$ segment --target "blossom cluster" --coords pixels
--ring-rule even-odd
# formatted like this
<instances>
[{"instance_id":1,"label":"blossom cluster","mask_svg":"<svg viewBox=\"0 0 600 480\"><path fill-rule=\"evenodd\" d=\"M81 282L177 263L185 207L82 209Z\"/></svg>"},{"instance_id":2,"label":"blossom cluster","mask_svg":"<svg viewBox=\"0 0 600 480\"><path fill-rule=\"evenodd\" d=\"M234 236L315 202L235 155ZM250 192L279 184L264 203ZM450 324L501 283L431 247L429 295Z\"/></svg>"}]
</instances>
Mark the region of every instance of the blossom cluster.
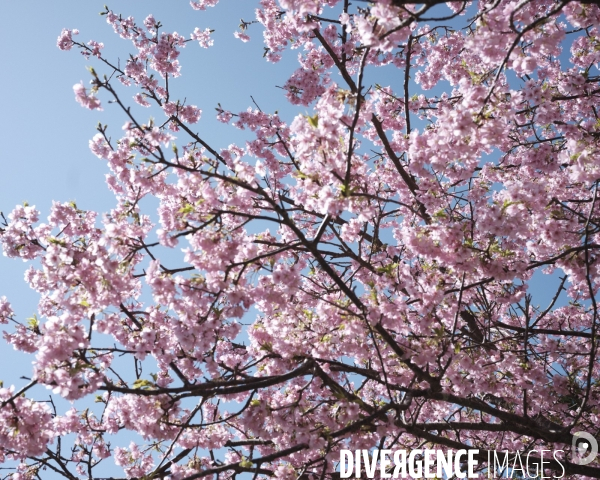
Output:
<instances>
[{"instance_id":1,"label":"blossom cluster","mask_svg":"<svg viewBox=\"0 0 600 480\"><path fill-rule=\"evenodd\" d=\"M77 30L62 30L57 43L61 50L77 49L109 73L104 77L91 68L91 87L75 84L75 98L84 108L101 110L101 99L121 107L126 118L117 141L102 124L88 146L108 167L107 186L115 194L116 207L102 215L68 203L54 203L45 222L34 206L19 205L2 221L0 240L4 254L31 263L25 279L40 297L36 316L21 322L6 298L0 296L0 323L6 326L5 341L34 358L30 386L0 388L0 461L18 461L13 479L30 478L46 464L70 478L100 472L109 457L130 478L197 478L216 474L228 479L242 473L285 479L336 478L341 450L411 450L428 443L441 450L518 451L522 456L542 448L568 451L576 431L596 432L600 417L600 362L598 358L600 261L600 123L598 119L600 7L588 2L546 0L407 4L397 0L355 5L335 0L261 0L254 21L234 35L247 42L253 28L262 29L267 62L296 54L299 63L283 86L287 109L270 114L255 106L237 111L218 106L216 119L246 134L246 142L218 146L192 129L214 105L194 91L202 107L174 98L172 82L181 75L180 51L189 43L212 47L211 30L196 28L188 37L164 29L152 15L140 22L107 9L103 14L115 33L132 44L132 53L123 67L104 56L102 42L77 42ZM600 478L599 464L579 465L569 453L547 469L563 468L570 478ZM41 386L74 404L66 413L36 399ZM542 278L550 297L543 305L533 294L534 275ZM156 115L147 120L135 116L126 96ZM216 0L190 2L199 11L217 5ZM484 462L474 474L486 477Z\"/></svg>"}]
</instances>

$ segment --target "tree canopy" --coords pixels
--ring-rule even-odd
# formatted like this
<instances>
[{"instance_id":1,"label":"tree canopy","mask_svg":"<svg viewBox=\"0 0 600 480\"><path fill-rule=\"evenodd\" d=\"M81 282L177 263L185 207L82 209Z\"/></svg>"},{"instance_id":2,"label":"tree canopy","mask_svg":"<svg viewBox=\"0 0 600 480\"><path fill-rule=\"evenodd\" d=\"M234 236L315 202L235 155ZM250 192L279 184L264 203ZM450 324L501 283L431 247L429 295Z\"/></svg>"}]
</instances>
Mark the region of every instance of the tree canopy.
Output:
<instances>
[{"instance_id":1,"label":"tree canopy","mask_svg":"<svg viewBox=\"0 0 600 480\"><path fill-rule=\"evenodd\" d=\"M231 479L239 475L311 480L338 479L340 449L479 449L479 474L486 478L488 450L505 450L539 460L541 450L562 451L561 461L546 460L546 474L574 478L600 478L600 463L579 464L570 446L577 431L598 437L600 412L599 318L596 296L600 282L600 118L600 8L593 2L558 0L423 1L260 0L254 22L242 22L236 36L243 42L262 30L266 62L297 55L298 64L283 87L287 101L306 112L293 116L262 110L257 103L237 114L207 92L196 92L200 107L170 93L180 71L180 49L212 46L211 31L197 29L186 37L151 16L141 22L107 9L101 13L121 38L131 42L131 56L120 60L103 56L103 43L78 41L77 31L64 29L57 40L60 50L79 50L91 63L91 85L75 84L75 100L87 109L121 109L125 123L122 130L100 124L89 148L111 169L106 181L117 202L104 216L71 203L54 203L45 223L36 208L22 204L1 218L0 239L5 255L32 262L25 279L40 295L37 317L17 319L7 298L0 298L0 323L8 324L5 340L34 359L28 385L0 387L0 457L14 480L43 477L100 478L115 463L127 478ZM246 132L246 143L218 145L202 134L201 115L216 106L218 119ZM72 403L70 410L38 399L34 392L43 386ZM161 118L141 117L130 108L133 102L160 111ZM190 2L196 11L215 6L217 0ZM159 210L144 207L152 196ZM540 301L534 292L551 292Z\"/></svg>"}]
</instances>

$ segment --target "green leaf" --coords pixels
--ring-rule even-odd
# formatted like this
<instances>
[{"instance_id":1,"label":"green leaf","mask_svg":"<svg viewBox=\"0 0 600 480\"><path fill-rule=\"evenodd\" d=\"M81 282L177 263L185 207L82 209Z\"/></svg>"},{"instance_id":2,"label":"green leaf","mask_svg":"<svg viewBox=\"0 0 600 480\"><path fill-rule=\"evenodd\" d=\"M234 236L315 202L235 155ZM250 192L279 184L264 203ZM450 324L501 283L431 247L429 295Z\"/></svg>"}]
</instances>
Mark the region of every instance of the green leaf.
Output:
<instances>
[{"instance_id":1,"label":"green leaf","mask_svg":"<svg viewBox=\"0 0 600 480\"><path fill-rule=\"evenodd\" d=\"M153 387L154 387L154 383L149 381L150 380L142 379L138 379L133 383L132 387L135 389L147 389Z\"/></svg>"},{"instance_id":2,"label":"green leaf","mask_svg":"<svg viewBox=\"0 0 600 480\"><path fill-rule=\"evenodd\" d=\"M314 128L317 128L318 126L318 114L315 114L313 117L309 116L306 117L309 124L310 125Z\"/></svg>"},{"instance_id":3,"label":"green leaf","mask_svg":"<svg viewBox=\"0 0 600 480\"><path fill-rule=\"evenodd\" d=\"M384 266L378 267L376 269L377 273L381 273L392 277L399 265L398 263L392 263Z\"/></svg>"},{"instance_id":4,"label":"green leaf","mask_svg":"<svg viewBox=\"0 0 600 480\"><path fill-rule=\"evenodd\" d=\"M194 207L190 204L189 203L179 209L179 213L183 213L185 215L190 214L194 212Z\"/></svg>"},{"instance_id":5,"label":"green leaf","mask_svg":"<svg viewBox=\"0 0 600 480\"><path fill-rule=\"evenodd\" d=\"M39 320L38 320L36 315L35 314L31 317L27 318L27 323L30 328L35 329L39 327Z\"/></svg>"},{"instance_id":6,"label":"green leaf","mask_svg":"<svg viewBox=\"0 0 600 480\"><path fill-rule=\"evenodd\" d=\"M58 239L54 237L50 237L47 241L49 242L47 243L63 246L61 247L66 247L67 245L65 241L63 240Z\"/></svg>"}]
</instances>

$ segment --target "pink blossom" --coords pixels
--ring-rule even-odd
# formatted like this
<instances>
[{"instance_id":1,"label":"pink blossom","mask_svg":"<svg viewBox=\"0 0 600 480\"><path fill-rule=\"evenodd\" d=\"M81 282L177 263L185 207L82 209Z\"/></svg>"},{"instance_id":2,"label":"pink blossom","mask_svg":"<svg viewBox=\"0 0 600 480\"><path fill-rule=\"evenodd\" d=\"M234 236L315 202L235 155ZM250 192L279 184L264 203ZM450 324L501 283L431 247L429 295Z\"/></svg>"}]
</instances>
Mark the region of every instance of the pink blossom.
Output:
<instances>
[{"instance_id":1,"label":"pink blossom","mask_svg":"<svg viewBox=\"0 0 600 480\"><path fill-rule=\"evenodd\" d=\"M235 33L234 31L234 36L239 39L243 42L245 43L250 41L250 36L243 32L236 31Z\"/></svg>"},{"instance_id":2,"label":"pink blossom","mask_svg":"<svg viewBox=\"0 0 600 480\"><path fill-rule=\"evenodd\" d=\"M73 86L73 90L75 94L75 98L77 102L81 104L82 106L91 110L97 109L98 110L102 110L101 104L99 100L92 94L88 94L85 87L82 83L78 83Z\"/></svg>"},{"instance_id":3,"label":"pink blossom","mask_svg":"<svg viewBox=\"0 0 600 480\"><path fill-rule=\"evenodd\" d=\"M0 297L0 323L6 324L8 323L8 319L12 317L14 313L9 302L7 300L5 296L1 296L3 297Z\"/></svg>"},{"instance_id":4,"label":"pink blossom","mask_svg":"<svg viewBox=\"0 0 600 480\"><path fill-rule=\"evenodd\" d=\"M204 48L208 48L214 44L214 41L210 37L212 31L207 28L203 31L198 28L197 27L191 35L191 39L198 41L200 46Z\"/></svg>"},{"instance_id":5,"label":"pink blossom","mask_svg":"<svg viewBox=\"0 0 600 480\"><path fill-rule=\"evenodd\" d=\"M184 122L191 123L197 123L200 119L202 111L193 105L186 105L181 108L179 113L181 118Z\"/></svg>"},{"instance_id":6,"label":"pink blossom","mask_svg":"<svg viewBox=\"0 0 600 480\"><path fill-rule=\"evenodd\" d=\"M218 2L218 0L201 0L199 1L190 1L190 3L191 7L195 10L204 10L208 7L212 7L216 5Z\"/></svg>"},{"instance_id":7,"label":"pink blossom","mask_svg":"<svg viewBox=\"0 0 600 480\"><path fill-rule=\"evenodd\" d=\"M142 94L138 93L133 97L136 102L137 103L142 106L146 107L150 107L151 105Z\"/></svg>"},{"instance_id":8,"label":"pink blossom","mask_svg":"<svg viewBox=\"0 0 600 480\"><path fill-rule=\"evenodd\" d=\"M81 52L86 54L86 56L92 55L98 58L102 57L101 56L101 51L104 47L104 44L92 40L88 42L88 46L90 47L91 51L87 51L87 50Z\"/></svg>"},{"instance_id":9,"label":"pink blossom","mask_svg":"<svg viewBox=\"0 0 600 480\"><path fill-rule=\"evenodd\" d=\"M243 19L236 38L262 33L267 63L287 58L278 71L288 72L270 98L239 107L209 91L180 92L186 43L212 44L209 28L180 34L151 15L142 21L105 9L106 22L129 46L127 61L106 58L99 42L73 43L71 30L62 32L58 47L101 57L89 91L80 83L74 89L78 103L98 110L97 91L104 89L123 125L121 129L99 125L88 146L105 163L107 188L115 195L114 204L101 215L73 202L53 203L45 220L36 208L23 203L0 220L0 241L5 256L30 262L24 279L39 298L30 318L19 318L5 298L0 298L0 320L6 345L33 360L16 366L28 380L0 391L0 459L17 479L41 474L43 466L97 479L110 456L125 476L187 478L257 474L283 478L337 478L340 449L410 449L425 443L439 449L492 449L536 455L542 450L561 450L572 441L572 431L597 431L600 367L594 354L595 303L600 283L599 145L597 53L600 9L593 3L535 1L432 5L326 0L258 0L254 19ZM216 108L218 120L237 129L224 137L197 126L204 108ZM238 68L224 50L221 61L242 79L268 70ZM580 478L583 466L565 462L565 477ZM162 108L162 119L130 104ZM584 470L600 478L597 460ZM191 2L195 9L205 9L216 1ZM136 89L128 97L121 85Z\"/></svg>"},{"instance_id":10,"label":"pink blossom","mask_svg":"<svg viewBox=\"0 0 600 480\"><path fill-rule=\"evenodd\" d=\"M63 29L57 40L57 45L59 49L67 51L71 49L73 45L72 35L76 35L80 32L76 29L71 30L69 29Z\"/></svg>"}]
</instances>

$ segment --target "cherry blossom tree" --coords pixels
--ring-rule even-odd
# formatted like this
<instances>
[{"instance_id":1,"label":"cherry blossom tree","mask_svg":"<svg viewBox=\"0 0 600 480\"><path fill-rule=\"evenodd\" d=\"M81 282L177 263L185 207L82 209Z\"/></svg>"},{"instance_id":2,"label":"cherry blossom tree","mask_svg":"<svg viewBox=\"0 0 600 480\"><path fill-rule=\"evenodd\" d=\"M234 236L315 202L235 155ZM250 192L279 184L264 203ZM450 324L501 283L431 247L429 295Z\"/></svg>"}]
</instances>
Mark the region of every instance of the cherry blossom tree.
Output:
<instances>
[{"instance_id":1,"label":"cherry blossom tree","mask_svg":"<svg viewBox=\"0 0 600 480\"><path fill-rule=\"evenodd\" d=\"M211 47L211 31L198 29L184 37L151 16L140 22L107 9L102 13L117 35L133 44L129 59L105 58L102 42L79 42L76 29L61 31L58 48L79 51L93 63L90 85L74 85L75 100L88 109L121 109L124 119L123 132L101 125L89 144L93 153L108 164L107 182L117 204L105 215L56 202L43 224L35 207L22 204L3 217L0 238L5 255L31 262L25 279L41 295L36 318L17 319L6 297L0 300L0 323L9 324L3 338L15 348L32 355L31 383L0 388L0 462L8 462L10 478L98 478L115 463L127 478L230 478L338 479L340 449L478 449L479 474L486 477L489 450L508 450L539 462L541 450L564 451L557 459L545 460L546 475L600 479L600 464L579 465L571 446L575 432L600 433L599 325L596 295L600 281L600 118L600 10L594 2L554 0L425 1L261 0L253 22L243 22L236 36L244 42L263 31L266 62L297 54L299 64L283 87L289 104L302 108L298 115L263 111L255 104L238 114L227 110L227 99L202 99L204 112L216 106L218 119L246 132L246 144L217 145L198 132L202 109L170 93L181 69L178 57L182 48ZM142 118L133 114L132 102L160 110L162 118ZM543 303L533 295L532 278L535 274L552 300ZM158 200L158 211L144 210L141 205L149 196ZM196 11L215 6L217 0L190 2ZM41 401L45 386L57 402Z\"/></svg>"}]
</instances>

